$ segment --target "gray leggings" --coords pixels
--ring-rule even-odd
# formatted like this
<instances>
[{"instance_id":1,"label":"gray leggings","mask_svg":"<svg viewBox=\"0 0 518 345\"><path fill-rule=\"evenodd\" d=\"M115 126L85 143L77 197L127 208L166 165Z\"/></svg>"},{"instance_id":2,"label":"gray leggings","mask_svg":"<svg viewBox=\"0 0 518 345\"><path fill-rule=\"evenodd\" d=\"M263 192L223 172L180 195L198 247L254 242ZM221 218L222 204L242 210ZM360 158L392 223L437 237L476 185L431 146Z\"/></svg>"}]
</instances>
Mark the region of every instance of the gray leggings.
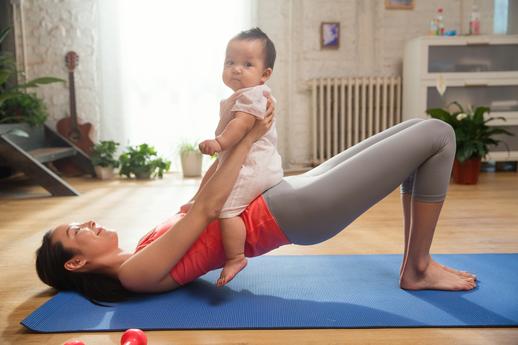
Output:
<instances>
[{"instance_id":1,"label":"gray leggings","mask_svg":"<svg viewBox=\"0 0 518 345\"><path fill-rule=\"evenodd\" d=\"M456 149L455 133L450 125L442 121L434 119L410 119L385 130L351 147L304 174L286 177L277 185L266 191L263 195L270 210L285 234L292 243L306 245L322 242L334 236L367 210L401 185L401 193L412 193L414 199L425 202L440 202L445 199Z\"/></svg>"}]
</instances>

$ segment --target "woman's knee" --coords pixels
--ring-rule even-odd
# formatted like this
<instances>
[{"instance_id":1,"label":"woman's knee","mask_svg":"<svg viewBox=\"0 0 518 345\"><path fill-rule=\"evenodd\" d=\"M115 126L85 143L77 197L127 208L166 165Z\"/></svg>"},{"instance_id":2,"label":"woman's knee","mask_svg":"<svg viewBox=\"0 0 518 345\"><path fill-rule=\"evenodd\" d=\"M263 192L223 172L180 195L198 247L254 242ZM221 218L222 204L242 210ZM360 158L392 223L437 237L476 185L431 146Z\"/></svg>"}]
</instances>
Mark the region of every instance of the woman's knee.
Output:
<instances>
[{"instance_id":1,"label":"woman's knee","mask_svg":"<svg viewBox=\"0 0 518 345\"><path fill-rule=\"evenodd\" d=\"M438 140L442 146L448 146L453 147L453 150L455 150L456 143L456 139L455 132L452 126L446 122L438 119L426 119L427 126L427 130L432 134L434 138L438 138Z\"/></svg>"},{"instance_id":2,"label":"woman's knee","mask_svg":"<svg viewBox=\"0 0 518 345\"><path fill-rule=\"evenodd\" d=\"M409 119L404 121L404 122L414 124L421 122L426 120L427 119L419 118L411 118Z\"/></svg>"},{"instance_id":3,"label":"woman's knee","mask_svg":"<svg viewBox=\"0 0 518 345\"><path fill-rule=\"evenodd\" d=\"M428 119L426 121L428 125L429 130L433 131L435 133L434 134L442 136L449 137L454 139L455 137L455 132L452 126L446 122L438 119Z\"/></svg>"}]
</instances>

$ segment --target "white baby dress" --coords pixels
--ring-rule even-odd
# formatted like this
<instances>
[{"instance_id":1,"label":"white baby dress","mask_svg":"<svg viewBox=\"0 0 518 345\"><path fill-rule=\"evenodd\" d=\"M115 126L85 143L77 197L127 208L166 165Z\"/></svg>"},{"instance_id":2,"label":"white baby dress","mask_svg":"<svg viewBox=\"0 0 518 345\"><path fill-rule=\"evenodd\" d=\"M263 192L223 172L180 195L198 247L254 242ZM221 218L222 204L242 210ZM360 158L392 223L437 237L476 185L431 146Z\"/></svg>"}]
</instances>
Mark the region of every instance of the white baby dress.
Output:
<instances>
[{"instance_id":1,"label":"white baby dress","mask_svg":"<svg viewBox=\"0 0 518 345\"><path fill-rule=\"evenodd\" d=\"M274 120L272 127L264 136L254 143L241 169L235 184L220 214L220 218L229 218L237 216L257 197L263 192L281 181L283 174L281 158L276 148L277 142L277 133ZM217 137L234 117L234 112L238 111L247 113L262 119L266 113L267 97L271 90L266 84L238 90L232 96L220 102L220 120L216 132ZM228 151L223 151L219 156L220 164L224 163Z\"/></svg>"}]
</instances>

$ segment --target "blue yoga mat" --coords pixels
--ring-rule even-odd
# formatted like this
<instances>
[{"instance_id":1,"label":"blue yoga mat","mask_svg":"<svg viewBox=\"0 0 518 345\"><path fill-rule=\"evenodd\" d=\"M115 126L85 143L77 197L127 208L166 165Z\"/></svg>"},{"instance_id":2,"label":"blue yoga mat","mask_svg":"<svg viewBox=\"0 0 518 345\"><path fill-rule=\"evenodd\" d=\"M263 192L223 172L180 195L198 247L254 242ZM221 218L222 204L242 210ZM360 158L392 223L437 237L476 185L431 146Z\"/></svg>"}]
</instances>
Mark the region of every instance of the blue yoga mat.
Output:
<instances>
[{"instance_id":1,"label":"blue yoga mat","mask_svg":"<svg viewBox=\"0 0 518 345\"><path fill-rule=\"evenodd\" d=\"M76 293L59 293L21 322L26 328L39 332L113 331L137 328L148 330L171 329L264 329L287 328L357 328L402 327L494 327L518 325L518 254L469 254L465 255L434 255L440 263L476 273L479 279L478 288L468 292L422 291L406 291L397 287L401 255L300 256L265 256L251 259L247 268L225 287L217 289L214 284L220 271L210 272L199 279L175 291L103 307L94 305Z\"/></svg>"}]
</instances>

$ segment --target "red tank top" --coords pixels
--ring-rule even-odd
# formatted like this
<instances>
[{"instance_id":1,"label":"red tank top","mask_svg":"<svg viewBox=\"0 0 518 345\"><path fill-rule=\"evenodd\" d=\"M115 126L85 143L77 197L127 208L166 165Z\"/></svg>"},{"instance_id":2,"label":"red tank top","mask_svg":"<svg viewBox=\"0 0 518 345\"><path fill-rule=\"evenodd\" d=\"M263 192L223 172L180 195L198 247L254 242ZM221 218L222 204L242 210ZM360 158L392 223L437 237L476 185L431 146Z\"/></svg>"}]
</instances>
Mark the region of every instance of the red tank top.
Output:
<instances>
[{"instance_id":1,"label":"red tank top","mask_svg":"<svg viewBox=\"0 0 518 345\"><path fill-rule=\"evenodd\" d=\"M211 222L183 257L170 271L172 278L181 285L185 284L212 270L222 267L225 261L225 257L222 243L219 219ZM244 222L246 229L245 256L250 257L258 256L290 242L280 228L267 206L262 196L258 196L243 212L240 216ZM154 228L139 241L135 252L139 251L168 231L174 229L174 224L185 215L177 214Z\"/></svg>"}]
</instances>

